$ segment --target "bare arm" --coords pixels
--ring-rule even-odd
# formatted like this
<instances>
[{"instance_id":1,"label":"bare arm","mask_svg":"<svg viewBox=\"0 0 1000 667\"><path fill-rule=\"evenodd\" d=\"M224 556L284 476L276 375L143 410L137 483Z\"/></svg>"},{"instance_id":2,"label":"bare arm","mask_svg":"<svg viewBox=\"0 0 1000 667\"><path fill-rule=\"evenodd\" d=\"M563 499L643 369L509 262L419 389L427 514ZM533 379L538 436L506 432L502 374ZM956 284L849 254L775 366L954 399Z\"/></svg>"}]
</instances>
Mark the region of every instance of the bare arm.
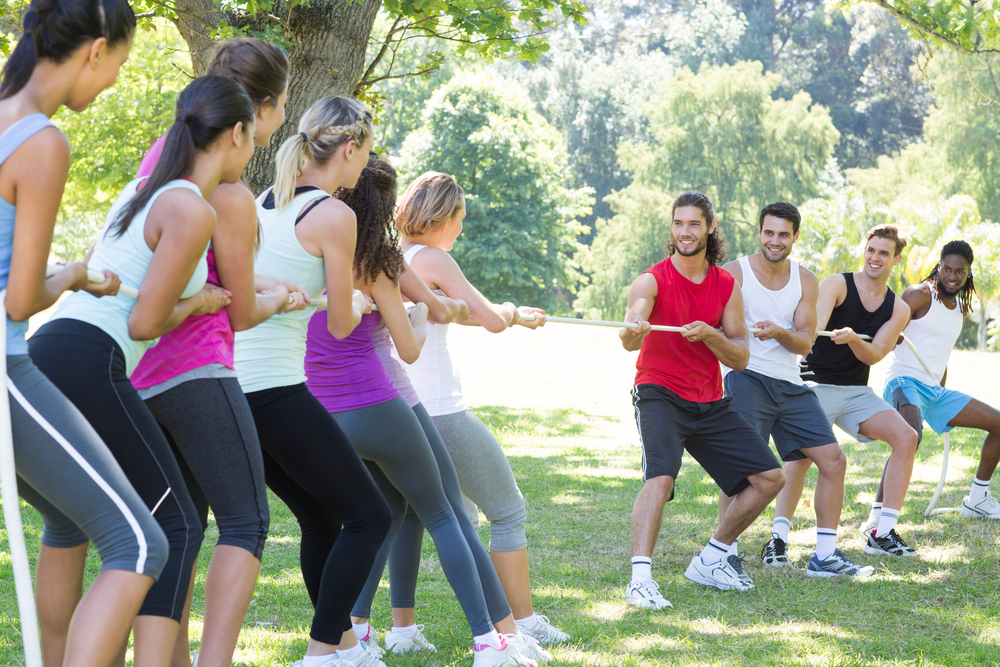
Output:
<instances>
[{"instance_id":1,"label":"bare arm","mask_svg":"<svg viewBox=\"0 0 1000 667\"><path fill-rule=\"evenodd\" d=\"M810 352L816 333L817 305L819 284L815 274L799 266L802 294L793 316L793 322L794 330L788 330L769 321L756 322L753 326L762 330L752 335L761 340L775 339L788 351L801 356L805 356Z\"/></svg>"},{"instance_id":2,"label":"bare arm","mask_svg":"<svg viewBox=\"0 0 1000 667\"><path fill-rule=\"evenodd\" d=\"M734 283L731 295L722 314L721 331L701 321L685 325L686 330L682 335L692 342L704 342L720 362L730 368L737 370L744 370L749 362L749 351L748 336L745 322L742 295L739 285Z\"/></svg>"},{"instance_id":3,"label":"bare arm","mask_svg":"<svg viewBox=\"0 0 1000 667\"><path fill-rule=\"evenodd\" d=\"M819 287L818 299L816 309L816 320L817 330L825 330L828 324L834 308L843 303L847 293L846 282L842 274L834 274L823 280Z\"/></svg>"},{"instance_id":4,"label":"bare arm","mask_svg":"<svg viewBox=\"0 0 1000 667\"><path fill-rule=\"evenodd\" d=\"M144 230L144 238L154 254L139 290L137 301L130 314L128 324L130 337L135 340L148 340L159 337L173 329L191 315L216 312L229 303L228 292L209 286L194 296L181 300L181 296L211 238L215 225L215 212L201 196L187 189L174 189L164 193L158 197L148 215Z\"/></svg>"},{"instance_id":5,"label":"bare arm","mask_svg":"<svg viewBox=\"0 0 1000 667\"><path fill-rule=\"evenodd\" d=\"M408 364L414 363L419 356L426 337L427 305L418 302L409 312L404 306L399 289L383 272L371 287L371 294L379 306L379 311L389 331L401 359Z\"/></svg>"},{"instance_id":6,"label":"bare arm","mask_svg":"<svg viewBox=\"0 0 1000 667\"><path fill-rule=\"evenodd\" d=\"M253 327L281 311L288 305L288 290L277 284L267 289L268 295L257 294L256 277L253 270L257 226L256 221L256 208L253 197L248 189L240 183L218 185L209 201L217 213L217 221L212 245L220 282L230 293L232 301L226 309L234 331L242 331Z\"/></svg>"},{"instance_id":7,"label":"bare arm","mask_svg":"<svg viewBox=\"0 0 1000 667\"><path fill-rule=\"evenodd\" d=\"M839 329L833 339L836 344L847 344L860 361L868 365L874 365L883 359L896 345L900 334L908 322L910 315L910 309L902 299L896 297L892 317L878 331L871 342L863 340L856 333L849 329Z\"/></svg>"},{"instance_id":8,"label":"bare arm","mask_svg":"<svg viewBox=\"0 0 1000 667\"><path fill-rule=\"evenodd\" d=\"M926 283L918 283L905 288L901 296L902 299L910 309L911 313L911 319L919 319L925 316L931 305L932 297L930 286Z\"/></svg>"},{"instance_id":9,"label":"bare arm","mask_svg":"<svg viewBox=\"0 0 1000 667\"><path fill-rule=\"evenodd\" d=\"M428 247L417 254L413 262L412 268L431 289L441 289L449 298L463 300L468 306L473 321L491 333L499 333L517 323L518 315L517 309L512 303L494 304L487 299L469 282L454 259L443 249Z\"/></svg>"},{"instance_id":10,"label":"bare arm","mask_svg":"<svg viewBox=\"0 0 1000 667\"><path fill-rule=\"evenodd\" d=\"M362 315L366 309L364 298L353 287L353 261L356 245L356 215L343 201L328 197L311 210L296 227L296 233L306 251L323 258L327 289L327 314L328 330L337 339L346 338L360 322Z\"/></svg>"},{"instance_id":11,"label":"bare arm","mask_svg":"<svg viewBox=\"0 0 1000 667\"><path fill-rule=\"evenodd\" d=\"M625 350L630 351L640 350L645 339L651 331L648 319L656 300L657 294L657 285L655 277L648 273L643 273L634 280L629 289L628 297L629 301L625 319L626 322L638 324L637 328L619 328L619 337Z\"/></svg>"},{"instance_id":12,"label":"bare arm","mask_svg":"<svg viewBox=\"0 0 1000 667\"><path fill-rule=\"evenodd\" d=\"M460 299L454 299L434 293L418 275L408 267L404 267L404 271L399 276L399 287L402 294L406 299L414 303L424 303L428 309L428 321L440 324L446 324L458 320L468 320L470 313L467 304Z\"/></svg>"}]
</instances>

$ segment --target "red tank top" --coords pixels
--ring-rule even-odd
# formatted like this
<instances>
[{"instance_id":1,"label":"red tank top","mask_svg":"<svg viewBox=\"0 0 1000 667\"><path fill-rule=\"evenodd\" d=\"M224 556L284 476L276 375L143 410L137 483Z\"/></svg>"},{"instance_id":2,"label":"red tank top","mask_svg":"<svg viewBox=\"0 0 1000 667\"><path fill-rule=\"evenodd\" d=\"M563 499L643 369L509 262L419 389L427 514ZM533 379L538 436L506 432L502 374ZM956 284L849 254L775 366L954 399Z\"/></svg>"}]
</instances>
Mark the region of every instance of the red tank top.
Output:
<instances>
[{"instance_id":1,"label":"red tank top","mask_svg":"<svg viewBox=\"0 0 1000 667\"><path fill-rule=\"evenodd\" d=\"M680 333L652 332L645 340L638 356L635 384L656 384L664 387L686 400L694 402L707 402L720 400L723 394L720 362L704 342L688 342ZM726 305L731 297L735 280L729 272L711 265L704 280L698 285L678 273L669 257L646 271L655 277L657 284L657 297L648 320L652 325L683 326L698 320L718 328Z\"/></svg>"}]
</instances>

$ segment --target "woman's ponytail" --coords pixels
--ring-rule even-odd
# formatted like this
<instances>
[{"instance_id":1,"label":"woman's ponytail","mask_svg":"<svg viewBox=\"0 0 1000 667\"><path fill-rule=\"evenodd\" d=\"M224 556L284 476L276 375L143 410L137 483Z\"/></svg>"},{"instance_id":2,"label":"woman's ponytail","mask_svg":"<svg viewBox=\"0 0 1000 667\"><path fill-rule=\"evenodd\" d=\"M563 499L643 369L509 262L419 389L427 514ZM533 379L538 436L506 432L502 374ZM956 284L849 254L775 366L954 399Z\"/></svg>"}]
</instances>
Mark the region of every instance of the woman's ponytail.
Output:
<instances>
[{"instance_id":1,"label":"woman's ponytail","mask_svg":"<svg viewBox=\"0 0 1000 667\"><path fill-rule=\"evenodd\" d=\"M136 18L127 0L33 0L22 18L22 36L3 69L0 85L0 100L10 97L23 89L29 80L39 60L46 59L61 63L90 39L106 38L110 48L134 35Z\"/></svg>"}]
</instances>

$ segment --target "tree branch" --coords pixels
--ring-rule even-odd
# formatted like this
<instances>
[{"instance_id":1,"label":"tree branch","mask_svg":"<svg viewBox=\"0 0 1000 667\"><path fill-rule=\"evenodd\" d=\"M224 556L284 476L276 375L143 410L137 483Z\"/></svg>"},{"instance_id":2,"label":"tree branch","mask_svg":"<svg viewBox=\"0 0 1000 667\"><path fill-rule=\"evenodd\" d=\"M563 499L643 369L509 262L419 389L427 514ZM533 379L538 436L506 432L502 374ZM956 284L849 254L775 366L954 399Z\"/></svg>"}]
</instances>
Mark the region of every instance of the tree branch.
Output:
<instances>
[{"instance_id":1,"label":"tree branch","mask_svg":"<svg viewBox=\"0 0 1000 667\"><path fill-rule=\"evenodd\" d=\"M943 42L959 52L969 55L973 55L991 53L1000 53L1000 48L976 48L970 49L954 39L943 34L923 24L908 14L901 11L888 2L888 0L866 0L881 7L908 25L921 33Z\"/></svg>"},{"instance_id":2,"label":"tree branch","mask_svg":"<svg viewBox=\"0 0 1000 667\"><path fill-rule=\"evenodd\" d=\"M362 76L359 81L358 87L370 85L368 82L369 77L373 74L376 67L381 61L388 50L393 40L398 25L402 19L401 15L395 19L385 38L379 51Z\"/></svg>"}]
</instances>

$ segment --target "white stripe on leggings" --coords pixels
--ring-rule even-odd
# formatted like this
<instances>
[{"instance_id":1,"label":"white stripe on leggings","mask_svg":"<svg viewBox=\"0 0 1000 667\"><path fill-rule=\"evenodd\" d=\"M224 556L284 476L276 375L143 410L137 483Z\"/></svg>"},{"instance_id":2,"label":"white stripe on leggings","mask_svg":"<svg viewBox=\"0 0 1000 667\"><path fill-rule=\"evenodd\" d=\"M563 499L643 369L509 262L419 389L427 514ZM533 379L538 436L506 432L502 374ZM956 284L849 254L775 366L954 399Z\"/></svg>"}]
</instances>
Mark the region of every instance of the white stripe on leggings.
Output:
<instances>
[{"instance_id":1,"label":"white stripe on leggings","mask_svg":"<svg viewBox=\"0 0 1000 667\"><path fill-rule=\"evenodd\" d=\"M62 434L57 431L30 403L20 392L8 376L7 381L8 389L21 406L78 464L88 475L109 497L120 510L136 536L139 548L139 554L135 571L140 574L144 574L144 567L147 556L147 543L143 532L137 520L122 498L116 492Z\"/></svg>"}]
</instances>

